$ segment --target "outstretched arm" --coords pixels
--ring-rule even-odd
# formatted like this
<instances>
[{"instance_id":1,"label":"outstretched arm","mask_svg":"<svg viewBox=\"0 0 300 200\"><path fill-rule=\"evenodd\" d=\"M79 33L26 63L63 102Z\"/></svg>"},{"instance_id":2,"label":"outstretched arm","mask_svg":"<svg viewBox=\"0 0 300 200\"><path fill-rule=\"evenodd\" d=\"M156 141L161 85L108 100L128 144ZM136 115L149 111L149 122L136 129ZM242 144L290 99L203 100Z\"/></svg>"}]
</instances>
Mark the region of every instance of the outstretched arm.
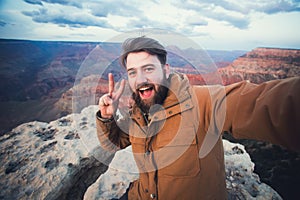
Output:
<instances>
[{"instance_id":1,"label":"outstretched arm","mask_svg":"<svg viewBox=\"0 0 300 200\"><path fill-rule=\"evenodd\" d=\"M231 132L235 138L240 138L261 140L284 146L292 150L300 151L300 77L296 77L287 79L270 81L259 85L252 84L248 82L237 83L226 87L226 118L224 128L224 130Z\"/></svg>"}]
</instances>

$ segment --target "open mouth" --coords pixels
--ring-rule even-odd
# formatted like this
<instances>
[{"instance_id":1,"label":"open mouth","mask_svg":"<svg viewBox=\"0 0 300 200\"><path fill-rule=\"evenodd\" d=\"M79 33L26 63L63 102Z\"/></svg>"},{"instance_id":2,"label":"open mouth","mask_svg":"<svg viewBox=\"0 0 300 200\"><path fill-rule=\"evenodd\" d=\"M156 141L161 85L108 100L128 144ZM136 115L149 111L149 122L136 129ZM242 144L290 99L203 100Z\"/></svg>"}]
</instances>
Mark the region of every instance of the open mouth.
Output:
<instances>
[{"instance_id":1,"label":"open mouth","mask_svg":"<svg viewBox=\"0 0 300 200\"><path fill-rule=\"evenodd\" d=\"M146 99L152 97L152 96L154 92L154 86L152 86L146 85L148 86L143 86L138 89L140 95L142 99Z\"/></svg>"}]
</instances>

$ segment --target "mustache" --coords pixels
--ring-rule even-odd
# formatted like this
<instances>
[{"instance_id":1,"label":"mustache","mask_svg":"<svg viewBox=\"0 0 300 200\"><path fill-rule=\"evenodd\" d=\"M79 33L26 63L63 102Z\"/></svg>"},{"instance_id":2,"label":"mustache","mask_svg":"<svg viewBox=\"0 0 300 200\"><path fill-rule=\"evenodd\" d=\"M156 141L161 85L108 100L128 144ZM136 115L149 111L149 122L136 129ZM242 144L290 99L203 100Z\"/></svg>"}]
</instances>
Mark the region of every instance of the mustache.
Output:
<instances>
[{"instance_id":1,"label":"mustache","mask_svg":"<svg viewBox=\"0 0 300 200\"><path fill-rule=\"evenodd\" d=\"M155 85L151 83L146 82L142 82L144 83L141 83L136 86L136 90L138 90L143 87L153 87L151 88L155 89Z\"/></svg>"}]
</instances>

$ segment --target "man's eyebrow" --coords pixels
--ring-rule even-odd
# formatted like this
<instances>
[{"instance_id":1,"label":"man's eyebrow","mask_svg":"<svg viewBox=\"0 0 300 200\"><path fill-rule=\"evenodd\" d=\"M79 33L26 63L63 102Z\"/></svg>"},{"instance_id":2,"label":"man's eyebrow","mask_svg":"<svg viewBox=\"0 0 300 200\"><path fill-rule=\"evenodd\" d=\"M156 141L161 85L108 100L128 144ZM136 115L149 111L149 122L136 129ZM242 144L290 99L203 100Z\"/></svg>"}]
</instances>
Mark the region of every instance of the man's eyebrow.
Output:
<instances>
[{"instance_id":1,"label":"man's eyebrow","mask_svg":"<svg viewBox=\"0 0 300 200\"><path fill-rule=\"evenodd\" d=\"M127 69L127 72L132 71L135 69L133 68L129 68L131 69Z\"/></svg>"},{"instance_id":2,"label":"man's eyebrow","mask_svg":"<svg viewBox=\"0 0 300 200\"><path fill-rule=\"evenodd\" d=\"M151 66L155 67L157 65L150 63L148 64L146 64L139 67L139 68L143 68L146 67ZM126 70L128 71L126 72L134 70L136 68L133 67Z\"/></svg>"}]
</instances>

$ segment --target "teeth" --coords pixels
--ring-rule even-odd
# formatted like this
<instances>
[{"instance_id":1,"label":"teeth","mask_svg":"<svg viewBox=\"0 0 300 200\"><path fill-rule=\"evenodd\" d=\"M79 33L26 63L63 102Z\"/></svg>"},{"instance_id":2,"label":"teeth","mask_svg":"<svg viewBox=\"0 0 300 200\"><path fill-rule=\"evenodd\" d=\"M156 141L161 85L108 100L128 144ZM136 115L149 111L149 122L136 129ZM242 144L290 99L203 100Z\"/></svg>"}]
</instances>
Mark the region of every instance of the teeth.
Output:
<instances>
[{"instance_id":1,"label":"teeth","mask_svg":"<svg viewBox=\"0 0 300 200\"><path fill-rule=\"evenodd\" d=\"M150 87L143 87L138 90L143 91L150 89L152 88Z\"/></svg>"}]
</instances>

